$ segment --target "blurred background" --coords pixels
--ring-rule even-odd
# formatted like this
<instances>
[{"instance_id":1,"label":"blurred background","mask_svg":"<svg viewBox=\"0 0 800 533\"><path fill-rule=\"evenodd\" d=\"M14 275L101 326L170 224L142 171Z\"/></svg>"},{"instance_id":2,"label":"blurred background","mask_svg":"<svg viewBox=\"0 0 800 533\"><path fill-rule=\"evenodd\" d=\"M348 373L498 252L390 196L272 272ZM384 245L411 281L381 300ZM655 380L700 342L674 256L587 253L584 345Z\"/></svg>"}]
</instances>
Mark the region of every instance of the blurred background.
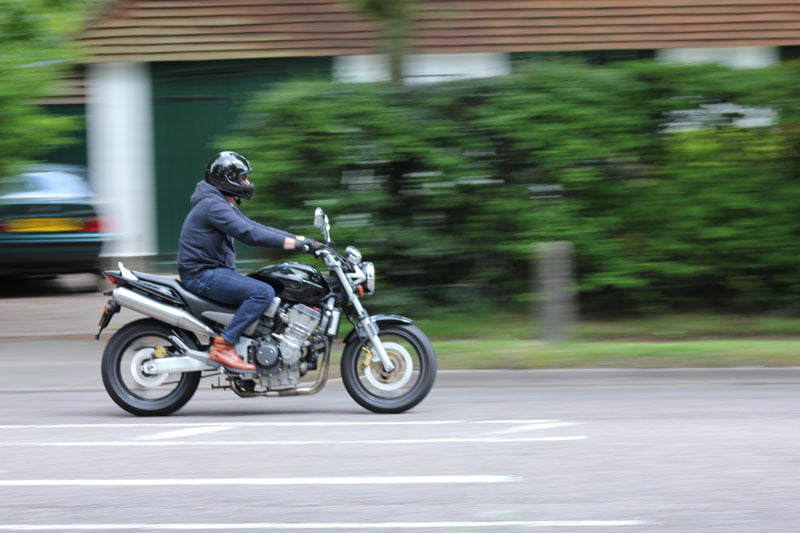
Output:
<instances>
[{"instance_id":1,"label":"blurred background","mask_svg":"<svg viewBox=\"0 0 800 533\"><path fill-rule=\"evenodd\" d=\"M544 301L542 243L569 243L556 271L561 316L603 319L688 313L794 317L800 308L800 218L796 215L800 197L800 63L800 13L787 2L738 2L734 5L685 0L658 7L607 0L557 4L532 0L491 1L335 0L235 2L192 0L177 3L148 0L0 0L0 120L0 271L5 277L93 270L122 259L136 268L174 274L178 236L190 194L213 154L224 149L239 151L253 163L256 194L242 211L267 225L313 236L312 209L321 205L332 218L332 236L339 244L354 244L379 267L379 288L371 307L417 315L527 316ZM17 183L45 163L52 172L72 168L72 176L86 176L84 194L52 190L20 197ZM286 254L241 248L239 269L288 258ZM514 336L528 326L524 318L503 323ZM708 326L716 334L736 329L725 320ZM652 335L663 328L644 325L633 334ZM460 335L468 335L480 320L471 320Z\"/></svg>"}]
</instances>

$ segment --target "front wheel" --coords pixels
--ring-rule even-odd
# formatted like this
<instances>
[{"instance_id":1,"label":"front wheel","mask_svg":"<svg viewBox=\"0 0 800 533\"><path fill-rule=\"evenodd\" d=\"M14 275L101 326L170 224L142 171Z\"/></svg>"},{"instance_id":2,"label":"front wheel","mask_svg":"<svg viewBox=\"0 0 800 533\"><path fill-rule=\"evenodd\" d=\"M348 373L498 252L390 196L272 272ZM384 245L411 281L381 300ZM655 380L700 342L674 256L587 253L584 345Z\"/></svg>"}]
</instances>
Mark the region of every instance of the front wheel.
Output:
<instances>
[{"instance_id":1,"label":"front wheel","mask_svg":"<svg viewBox=\"0 0 800 533\"><path fill-rule=\"evenodd\" d=\"M357 338L345 347L341 360L341 373L344 386L352 398L359 404L369 410L379 413L400 413L412 408L425 398L434 384L437 368L435 352L427 336L418 328L412 325L394 325L381 327L379 337L390 359L395 366L395 370L390 373L385 372L380 361L373 352L369 341Z\"/></svg>"},{"instance_id":2,"label":"front wheel","mask_svg":"<svg viewBox=\"0 0 800 533\"><path fill-rule=\"evenodd\" d=\"M201 372L193 372L169 374L148 374L144 369L147 362L154 358L174 356L177 352L169 338L173 331L167 326L155 320L143 319L128 324L119 330L109 341L103 353L101 369L104 386L110 397L123 409L138 416L159 416L169 414L179 409L192 397L198 386ZM193 348L197 348L194 340L184 339Z\"/></svg>"}]
</instances>

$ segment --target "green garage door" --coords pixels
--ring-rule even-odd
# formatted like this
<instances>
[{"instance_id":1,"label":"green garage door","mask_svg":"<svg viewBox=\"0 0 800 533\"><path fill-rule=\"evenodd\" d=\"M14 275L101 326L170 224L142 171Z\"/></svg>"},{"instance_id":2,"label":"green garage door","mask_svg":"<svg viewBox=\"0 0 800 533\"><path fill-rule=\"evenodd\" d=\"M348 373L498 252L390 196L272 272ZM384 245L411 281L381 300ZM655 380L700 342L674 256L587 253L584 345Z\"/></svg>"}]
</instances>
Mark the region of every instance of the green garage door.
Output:
<instances>
[{"instance_id":1,"label":"green garage door","mask_svg":"<svg viewBox=\"0 0 800 533\"><path fill-rule=\"evenodd\" d=\"M160 63L152 65L158 243L159 249L158 268L165 272L175 272L177 243L182 222L189 209L189 197L197 182L202 179L207 162L219 150L231 148L214 145L215 140L231 130L250 93L261 90L267 90L271 84L293 78L307 77L331 79L331 62L329 58L305 58L243 61L219 61L180 63ZM240 257L252 256L254 252L241 246Z\"/></svg>"}]
</instances>

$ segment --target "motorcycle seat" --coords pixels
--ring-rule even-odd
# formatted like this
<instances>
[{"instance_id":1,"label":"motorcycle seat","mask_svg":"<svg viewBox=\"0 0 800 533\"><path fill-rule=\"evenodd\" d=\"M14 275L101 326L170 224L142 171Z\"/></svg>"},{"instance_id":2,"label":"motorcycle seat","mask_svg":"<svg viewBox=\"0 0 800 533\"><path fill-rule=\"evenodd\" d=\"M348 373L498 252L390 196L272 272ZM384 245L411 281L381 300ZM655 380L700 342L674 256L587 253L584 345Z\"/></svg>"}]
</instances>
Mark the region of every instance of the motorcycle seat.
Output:
<instances>
[{"instance_id":1,"label":"motorcycle seat","mask_svg":"<svg viewBox=\"0 0 800 533\"><path fill-rule=\"evenodd\" d=\"M180 281L171 277L138 272L133 272L139 279L153 283L166 286L177 292L194 314L202 316L207 312L217 313L232 314L236 312L236 308L219 303L196 294L190 291L182 285Z\"/></svg>"}]
</instances>

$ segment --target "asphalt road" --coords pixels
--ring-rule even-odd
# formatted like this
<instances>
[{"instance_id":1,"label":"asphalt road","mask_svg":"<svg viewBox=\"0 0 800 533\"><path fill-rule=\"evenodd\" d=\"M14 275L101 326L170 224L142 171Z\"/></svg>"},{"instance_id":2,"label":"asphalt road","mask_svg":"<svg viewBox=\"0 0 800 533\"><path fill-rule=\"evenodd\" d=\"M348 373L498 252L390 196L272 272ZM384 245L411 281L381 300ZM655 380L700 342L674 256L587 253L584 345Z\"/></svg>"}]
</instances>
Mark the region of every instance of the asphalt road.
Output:
<instances>
[{"instance_id":1,"label":"asphalt road","mask_svg":"<svg viewBox=\"0 0 800 533\"><path fill-rule=\"evenodd\" d=\"M141 419L123 413L101 390L98 365L102 342L52 339L4 341L0 384L0 531L210 530L215 531L438 531L797 532L800 526L796 496L800 487L799 369L607 371L443 372L428 399L406 415L375 415L361 409L335 380L318 396L242 400L227 391L212 391L206 382L187 406L172 417Z\"/></svg>"},{"instance_id":2,"label":"asphalt road","mask_svg":"<svg viewBox=\"0 0 800 533\"><path fill-rule=\"evenodd\" d=\"M799 369L495 371L441 373L430 396L414 410L401 415L374 415L357 406L335 379L317 396L244 400L227 391L211 391L207 381L185 408L169 418L140 419L122 412L103 392L98 364L104 343L90 340L104 300L86 279L53 294L44 286L15 286L0 302L0 531L382 531L723 532L800 532L800 512L795 501L800 488ZM116 328L133 317L118 317Z\"/></svg>"}]
</instances>

